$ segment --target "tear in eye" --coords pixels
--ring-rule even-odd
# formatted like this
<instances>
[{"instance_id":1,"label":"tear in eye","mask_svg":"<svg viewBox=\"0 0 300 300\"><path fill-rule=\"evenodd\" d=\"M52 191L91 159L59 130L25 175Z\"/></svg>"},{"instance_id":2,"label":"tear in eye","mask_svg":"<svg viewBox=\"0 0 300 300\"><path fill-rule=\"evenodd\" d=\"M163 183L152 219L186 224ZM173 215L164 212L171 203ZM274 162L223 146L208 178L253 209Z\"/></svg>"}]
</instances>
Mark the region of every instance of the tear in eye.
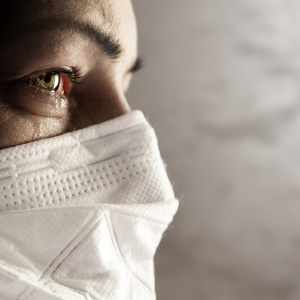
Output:
<instances>
[{"instance_id":1,"label":"tear in eye","mask_svg":"<svg viewBox=\"0 0 300 300\"><path fill-rule=\"evenodd\" d=\"M52 74L46 73L48 74L44 74L32 79L32 83L37 86L47 90L56 92L58 89L60 85L60 74Z\"/></svg>"}]
</instances>

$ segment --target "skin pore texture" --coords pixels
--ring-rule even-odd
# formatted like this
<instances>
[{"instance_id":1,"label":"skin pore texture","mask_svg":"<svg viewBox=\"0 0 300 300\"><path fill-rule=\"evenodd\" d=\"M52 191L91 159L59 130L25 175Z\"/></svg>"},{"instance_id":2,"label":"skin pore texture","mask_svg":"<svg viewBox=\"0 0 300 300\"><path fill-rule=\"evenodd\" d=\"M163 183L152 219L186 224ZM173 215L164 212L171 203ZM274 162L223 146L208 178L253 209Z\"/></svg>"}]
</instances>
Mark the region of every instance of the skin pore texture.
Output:
<instances>
[{"instance_id":1,"label":"skin pore texture","mask_svg":"<svg viewBox=\"0 0 300 300\"><path fill-rule=\"evenodd\" d=\"M24 1L12 0L7 4L0 4L1 32L0 57L0 149L62 134L71 131L100 123L119 116L130 111L125 95L129 85L131 77L137 63L137 34L135 18L130 0L28 0Z\"/></svg>"}]
</instances>

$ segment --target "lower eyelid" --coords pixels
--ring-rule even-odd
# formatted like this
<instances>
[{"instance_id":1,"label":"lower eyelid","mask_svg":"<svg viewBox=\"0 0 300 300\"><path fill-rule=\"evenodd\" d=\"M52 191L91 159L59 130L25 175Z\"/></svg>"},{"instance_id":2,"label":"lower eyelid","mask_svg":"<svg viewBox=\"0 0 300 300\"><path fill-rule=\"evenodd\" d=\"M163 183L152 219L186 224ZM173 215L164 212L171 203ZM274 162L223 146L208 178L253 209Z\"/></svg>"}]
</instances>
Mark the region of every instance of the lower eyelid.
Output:
<instances>
[{"instance_id":1,"label":"lower eyelid","mask_svg":"<svg viewBox=\"0 0 300 300\"><path fill-rule=\"evenodd\" d=\"M70 91L72 84L71 80L70 80L68 75L63 73L58 73L60 77L59 78L59 85L57 89L52 91L46 88L44 88L40 85L35 83L37 77L32 78L25 80L24 80L26 84L27 87L33 87L38 88L45 92L46 93L55 93L59 95L68 95ZM19 82L20 83L23 81Z\"/></svg>"},{"instance_id":2,"label":"lower eyelid","mask_svg":"<svg viewBox=\"0 0 300 300\"><path fill-rule=\"evenodd\" d=\"M27 87L25 83L19 83L14 86L8 89L1 96L1 100L13 106L26 111L33 114L48 117L60 118L68 116L69 104L67 96L57 94L57 93L48 91L33 85Z\"/></svg>"}]
</instances>

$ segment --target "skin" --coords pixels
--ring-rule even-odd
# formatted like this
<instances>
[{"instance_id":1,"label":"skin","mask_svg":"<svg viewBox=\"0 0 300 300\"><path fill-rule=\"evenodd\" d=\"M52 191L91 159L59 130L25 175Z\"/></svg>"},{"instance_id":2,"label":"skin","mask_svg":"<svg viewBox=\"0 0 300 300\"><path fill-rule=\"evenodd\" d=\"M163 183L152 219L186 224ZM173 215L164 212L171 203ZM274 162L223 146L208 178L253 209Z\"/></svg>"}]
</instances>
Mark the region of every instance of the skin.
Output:
<instances>
[{"instance_id":1,"label":"skin","mask_svg":"<svg viewBox=\"0 0 300 300\"><path fill-rule=\"evenodd\" d=\"M28 0L24 1L12 0L8 5L2 4L0 17L5 26L1 26L0 65L0 149L62 134L74 130L97 124L119 116L131 111L125 96L132 74L131 70L137 58L137 34L135 18L130 0ZM80 83L71 83L69 77L61 73L61 87L59 92L51 92L34 84L26 82L24 78L31 78L60 67L66 67L76 69L80 68ZM73 24L74 20L90 25L100 31L108 34L121 45L122 53L116 58L109 57L91 38L65 24Z\"/></svg>"}]
</instances>

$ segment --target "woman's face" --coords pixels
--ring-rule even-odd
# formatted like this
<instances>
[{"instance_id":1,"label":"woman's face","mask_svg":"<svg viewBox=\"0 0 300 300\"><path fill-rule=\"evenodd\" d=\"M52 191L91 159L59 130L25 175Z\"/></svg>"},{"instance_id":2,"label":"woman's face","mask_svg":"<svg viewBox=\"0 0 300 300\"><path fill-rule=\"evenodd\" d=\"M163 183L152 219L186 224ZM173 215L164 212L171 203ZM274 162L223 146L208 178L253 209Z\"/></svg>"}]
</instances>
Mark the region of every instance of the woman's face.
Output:
<instances>
[{"instance_id":1,"label":"woman's face","mask_svg":"<svg viewBox=\"0 0 300 300\"><path fill-rule=\"evenodd\" d=\"M130 0L28 0L24 1L12 0L6 5L0 4L0 16L2 21L0 32L1 36L0 57L0 148L8 147L61 134L68 131L82 128L102 122L126 113L130 110L125 97L125 93L129 85L132 72L138 67L136 25L133 11Z\"/></svg>"}]
</instances>

